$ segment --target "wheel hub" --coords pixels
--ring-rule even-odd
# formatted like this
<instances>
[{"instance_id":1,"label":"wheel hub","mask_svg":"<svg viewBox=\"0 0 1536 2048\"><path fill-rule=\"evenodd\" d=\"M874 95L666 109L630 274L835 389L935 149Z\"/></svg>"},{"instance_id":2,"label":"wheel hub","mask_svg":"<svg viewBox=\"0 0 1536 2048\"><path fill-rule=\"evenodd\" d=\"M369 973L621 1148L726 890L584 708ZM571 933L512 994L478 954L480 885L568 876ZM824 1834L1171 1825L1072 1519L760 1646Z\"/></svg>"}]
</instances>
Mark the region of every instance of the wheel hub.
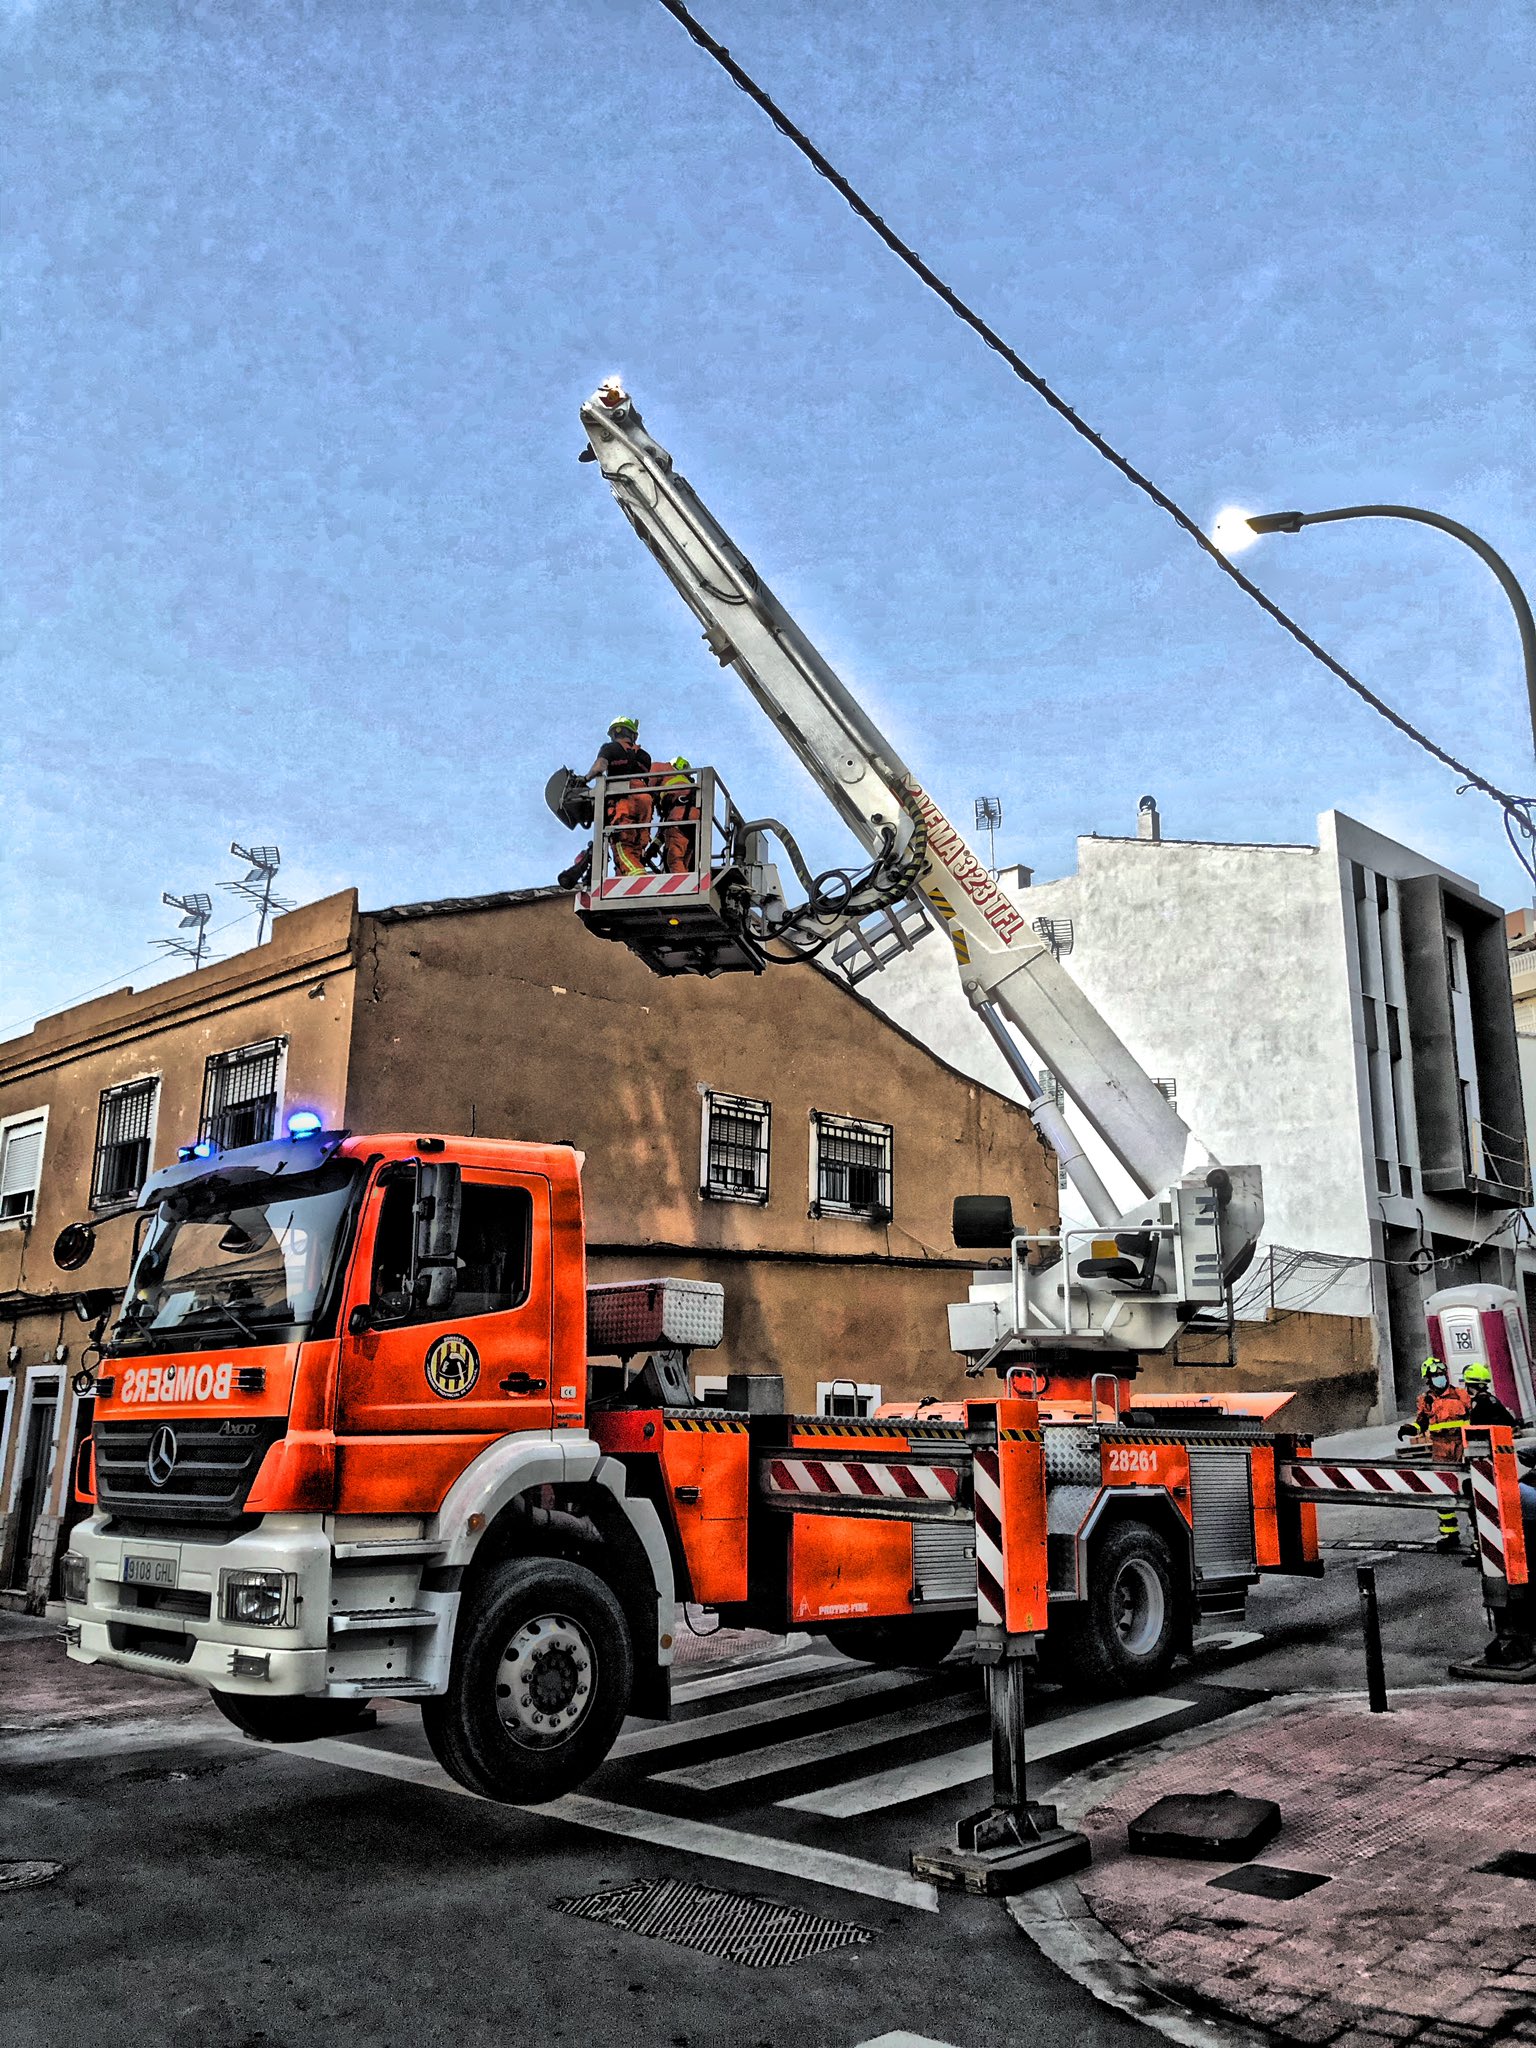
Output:
<instances>
[{"instance_id":1,"label":"wheel hub","mask_svg":"<svg viewBox=\"0 0 1536 2048\"><path fill-rule=\"evenodd\" d=\"M526 1747L545 1748L567 1740L584 1717L592 1701L595 1676L595 1653L590 1640L578 1623L563 1615L545 1615L527 1621L515 1632L503 1652L497 1672L496 1688L498 1716L513 1739Z\"/></svg>"},{"instance_id":2,"label":"wheel hub","mask_svg":"<svg viewBox=\"0 0 1536 2048\"><path fill-rule=\"evenodd\" d=\"M1161 1637L1166 1605L1162 1583L1155 1571L1140 1558L1127 1559L1116 1577L1112 1592L1111 1610L1115 1632L1123 1647L1132 1654L1145 1655L1154 1650Z\"/></svg>"}]
</instances>

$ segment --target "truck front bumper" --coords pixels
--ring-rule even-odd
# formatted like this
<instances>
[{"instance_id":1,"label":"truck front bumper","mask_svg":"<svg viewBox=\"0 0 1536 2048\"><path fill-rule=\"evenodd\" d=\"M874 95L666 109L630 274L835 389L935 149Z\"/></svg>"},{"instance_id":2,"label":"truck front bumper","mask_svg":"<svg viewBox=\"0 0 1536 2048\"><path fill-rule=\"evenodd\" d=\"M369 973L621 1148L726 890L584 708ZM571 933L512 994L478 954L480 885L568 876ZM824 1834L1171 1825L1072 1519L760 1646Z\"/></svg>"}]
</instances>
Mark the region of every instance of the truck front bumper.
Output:
<instances>
[{"instance_id":1,"label":"truck front bumper","mask_svg":"<svg viewBox=\"0 0 1536 2048\"><path fill-rule=\"evenodd\" d=\"M215 1533L183 1540L106 1533L100 1514L75 1527L68 1548L86 1567L85 1599L66 1599L66 1652L74 1661L109 1663L161 1677L178 1677L219 1691L268 1696L325 1695L328 1690L328 1618L331 1582L331 1547L320 1516L268 1516L256 1528L224 1540ZM293 1596L282 1626L250 1626L222 1618L221 1575L236 1570L268 1570L293 1575ZM127 1584L126 1558L162 1565L168 1585Z\"/></svg>"}]
</instances>

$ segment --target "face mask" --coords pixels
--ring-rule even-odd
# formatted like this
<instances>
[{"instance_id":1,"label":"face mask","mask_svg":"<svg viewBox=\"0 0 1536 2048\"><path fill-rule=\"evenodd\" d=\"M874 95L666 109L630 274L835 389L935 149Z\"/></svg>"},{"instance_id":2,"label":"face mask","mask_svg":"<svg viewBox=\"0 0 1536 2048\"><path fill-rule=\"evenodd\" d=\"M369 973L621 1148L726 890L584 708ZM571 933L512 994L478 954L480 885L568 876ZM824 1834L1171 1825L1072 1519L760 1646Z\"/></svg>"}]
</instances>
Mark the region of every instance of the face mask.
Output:
<instances>
[{"instance_id":1,"label":"face mask","mask_svg":"<svg viewBox=\"0 0 1536 2048\"><path fill-rule=\"evenodd\" d=\"M1448 1386L1448 1379L1442 1375L1431 1376L1430 1385L1436 1392L1445 1391Z\"/></svg>"}]
</instances>

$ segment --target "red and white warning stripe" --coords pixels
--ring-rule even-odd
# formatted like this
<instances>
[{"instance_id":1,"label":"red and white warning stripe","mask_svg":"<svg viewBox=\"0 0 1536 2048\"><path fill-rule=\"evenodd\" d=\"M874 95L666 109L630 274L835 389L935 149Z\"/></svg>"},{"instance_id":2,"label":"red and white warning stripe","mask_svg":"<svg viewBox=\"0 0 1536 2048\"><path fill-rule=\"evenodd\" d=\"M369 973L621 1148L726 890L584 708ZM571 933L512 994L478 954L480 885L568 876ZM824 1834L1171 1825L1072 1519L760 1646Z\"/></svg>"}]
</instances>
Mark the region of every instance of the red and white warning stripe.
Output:
<instances>
[{"instance_id":1,"label":"red and white warning stripe","mask_svg":"<svg viewBox=\"0 0 1536 2048\"><path fill-rule=\"evenodd\" d=\"M1281 1484L1295 1492L1316 1495L1387 1497L1454 1498L1460 1494L1461 1476L1460 1467L1415 1467L1386 1463L1326 1463L1305 1458L1281 1466Z\"/></svg>"},{"instance_id":2,"label":"red and white warning stripe","mask_svg":"<svg viewBox=\"0 0 1536 2048\"><path fill-rule=\"evenodd\" d=\"M1002 1494L998 1449L977 1448L973 1456L977 1583L977 1622L1003 1627L1006 1619L1005 1568L1003 1550Z\"/></svg>"},{"instance_id":3,"label":"red and white warning stripe","mask_svg":"<svg viewBox=\"0 0 1536 2048\"><path fill-rule=\"evenodd\" d=\"M1477 1460L1469 1463L1468 1469L1474 1524L1481 1572L1486 1577L1507 1578L1503 1523L1500 1510L1499 1488L1493 1460Z\"/></svg>"},{"instance_id":4,"label":"red and white warning stripe","mask_svg":"<svg viewBox=\"0 0 1536 2048\"><path fill-rule=\"evenodd\" d=\"M691 873L655 875L622 875L606 879L601 883L599 893L604 898L622 898L677 895L684 892L699 893L708 886Z\"/></svg>"},{"instance_id":5,"label":"red and white warning stripe","mask_svg":"<svg viewBox=\"0 0 1536 2048\"><path fill-rule=\"evenodd\" d=\"M834 1508L838 1511L891 1507L955 1509L961 1489L961 1466L849 1458L826 1458L787 1453L767 1458L763 1471L762 1490L767 1499L799 1507Z\"/></svg>"}]
</instances>

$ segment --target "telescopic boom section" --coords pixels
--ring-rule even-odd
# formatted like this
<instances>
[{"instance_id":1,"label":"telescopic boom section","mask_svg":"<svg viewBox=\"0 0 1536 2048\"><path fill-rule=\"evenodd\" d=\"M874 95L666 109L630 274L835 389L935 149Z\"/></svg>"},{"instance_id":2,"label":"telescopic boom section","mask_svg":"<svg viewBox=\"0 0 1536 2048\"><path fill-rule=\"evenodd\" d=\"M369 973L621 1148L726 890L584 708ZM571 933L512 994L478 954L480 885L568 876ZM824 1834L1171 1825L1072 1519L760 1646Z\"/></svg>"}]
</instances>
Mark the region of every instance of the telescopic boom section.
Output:
<instances>
[{"instance_id":1,"label":"telescopic boom section","mask_svg":"<svg viewBox=\"0 0 1536 2048\"><path fill-rule=\"evenodd\" d=\"M623 511L699 622L713 654L734 669L857 838L874 854L894 829L896 855L921 836L919 891L948 928L966 995L992 1026L999 1013L1015 1025L1079 1107L1087 1122L1147 1199L1212 1163L1168 1101L1064 970L822 656L646 430L631 399L611 381L580 409L593 454ZM1083 1189L1100 1222L1112 1222L1115 1210L1101 1186Z\"/></svg>"}]
</instances>

